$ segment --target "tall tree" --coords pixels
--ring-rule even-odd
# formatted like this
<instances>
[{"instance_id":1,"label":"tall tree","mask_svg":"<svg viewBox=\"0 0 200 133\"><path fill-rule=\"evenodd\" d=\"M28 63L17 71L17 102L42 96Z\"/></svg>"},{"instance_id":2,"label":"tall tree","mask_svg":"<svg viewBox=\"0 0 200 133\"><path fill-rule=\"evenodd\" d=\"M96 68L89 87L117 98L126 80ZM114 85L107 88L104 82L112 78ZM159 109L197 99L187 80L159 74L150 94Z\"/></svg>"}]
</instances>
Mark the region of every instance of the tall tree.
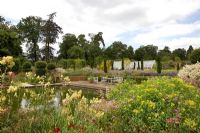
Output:
<instances>
[{"instance_id":1,"label":"tall tree","mask_svg":"<svg viewBox=\"0 0 200 133\"><path fill-rule=\"evenodd\" d=\"M103 49L100 48L100 44L102 44L104 49L105 45L105 42L104 44L103 35L102 37L103 33L101 32L96 33L98 34L89 33L89 35L91 39L90 45L89 48L90 53L89 51L89 56L91 67L94 67L95 63L95 58L99 56L102 56L103 55L104 58L104 54L102 54L102 53ZM104 60L105 62L105 57ZM105 68L104 69L105 71Z\"/></svg>"},{"instance_id":2,"label":"tall tree","mask_svg":"<svg viewBox=\"0 0 200 133\"><path fill-rule=\"evenodd\" d=\"M124 58L127 57L127 45L122 43L123 42L117 41L116 41L112 43L111 48L112 48L114 53L115 53L115 59L121 59L122 61L122 71L124 69L124 65L123 61L124 63Z\"/></svg>"},{"instance_id":3,"label":"tall tree","mask_svg":"<svg viewBox=\"0 0 200 133\"><path fill-rule=\"evenodd\" d=\"M186 58L186 50L183 48L177 48L179 49L175 49L173 52L173 57L175 60L175 57L179 57L181 60L185 60Z\"/></svg>"},{"instance_id":4,"label":"tall tree","mask_svg":"<svg viewBox=\"0 0 200 133\"><path fill-rule=\"evenodd\" d=\"M84 51L84 57L87 63L88 63L89 47L89 41L87 40L86 39L84 34L80 34L77 39L78 39L78 44Z\"/></svg>"},{"instance_id":5,"label":"tall tree","mask_svg":"<svg viewBox=\"0 0 200 133\"><path fill-rule=\"evenodd\" d=\"M135 59L134 58L134 50L132 46L129 46L127 50L127 57L131 60Z\"/></svg>"},{"instance_id":6,"label":"tall tree","mask_svg":"<svg viewBox=\"0 0 200 133\"><path fill-rule=\"evenodd\" d=\"M12 55L13 56L18 56L22 54L21 41L21 40L18 34L15 29L16 28L8 23L10 22L8 22L3 18L5 17L0 16L0 56Z\"/></svg>"},{"instance_id":7,"label":"tall tree","mask_svg":"<svg viewBox=\"0 0 200 133\"><path fill-rule=\"evenodd\" d=\"M42 28L42 34L44 39L43 40L45 44L45 50L46 52L45 57L46 61L49 61L50 57L50 44L52 44L56 43L56 40L59 36L58 37L59 33L62 33L62 29L58 24L54 22L54 18L56 15L55 11L54 13L48 15L49 17L48 19L44 21L44 26Z\"/></svg>"},{"instance_id":8,"label":"tall tree","mask_svg":"<svg viewBox=\"0 0 200 133\"><path fill-rule=\"evenodd\" d=\"M67 51L70 58L77 59L77 58L82 59L84 56L84 50L79 46L74 45L73 47L72 47Z\"/></svg>"},{"instance_id":9,"label":"tall tree","mask_svg":"<svg viewBox=\"0 0 200 133\"><path fill-rule=\"evenodd\" d=\"M172 58L172 54L169 47L167 46L165 46L163 50L159 50L158 55L161 59L161 60L166 61L170 60Z\"/></svg>"},{"instance_id":10,"label":"tall tree","mask_svg":"<svg viewBox=\"0 0 200 133\"><path fill-rule=\"evenodd\" d=\"M193 49L192 45L190 45L187 51L187 59L189 59L191 54L193 50Z\"/></svg>"},{"instance_id":11,"label":"tall tree","mask_svg":"<svg viewBox=\"0 0 200 133\"><path fill-rule=\"evenodd\" d=\"M41 41L41 32L42 22L42 18L35 16L28 16L30 17L23 18L20 21L17 26L19 30L19 32L21 36L22 37L24 42L25 42L27 47L28 47L28 57L35 61L37 61L39 59L40 55L38 43Z\"/></svg>"},{"instance_id":12,"label":"tall tree","mask_svg":"<svg viewBox=\"0 0 200 133\"><path fill-rule=\"evenodd\" d=\"M107 58L111 60L111 70L115 69L113 67L114 61L116 58L116 54L114 50L113 49L112 45L110 45L110 46L106 48L104 53Z\"/></svg>"},{"instance_id":13,"label":"tall tree","mask_svg":"<svg viewBox=\"0 0 200 133\"><path fill-rule=\"evenodd\" d=\"M145 48L146 47L142 46L135 51L134 59L138 61L141 61L141 63L142 65L143 63L142 62L143 62L145 54ZM143 70L143 66L141 65L141 69ZM138 65L139 67L139 62Z\"/></svg>"},{"instance_id":14,"label":"tall tree","mask_svg":"<svg viewBox=\"0 0 200 133\"><path fill-rule=\"evenodd\" d=\"M200 48L193 50L190 57L191 63L196 64L194 63L200 62Z\"/></svg>"},{"instance_id":15,"label":"tall tree","mask_svg":"<svg viewBox=\"0 0 200 133\"><path fill-rule=\"evenodd\" d=\"M60 55L58 56L62 58L67 58L65 59L69 58L68 50L74 46L77 46L78 44L78 40L74 34L72 34L68 33L64 35L62 39L62 41L59 46L60 47L59 52Z\"/></svg>"},{"instance_id":16,"label":"tall tree","mask_svg":"<svg viewBox=\"0 0 200 133\"><path fill-rule=\"evenodd\" d=\"M157 53L158 47L153 45L148 45L144 47L145 53L144 52L145 56L144 54L144 59L149 60L151 60L156 59L157 55Z\"/></svg>"}]
</instances>

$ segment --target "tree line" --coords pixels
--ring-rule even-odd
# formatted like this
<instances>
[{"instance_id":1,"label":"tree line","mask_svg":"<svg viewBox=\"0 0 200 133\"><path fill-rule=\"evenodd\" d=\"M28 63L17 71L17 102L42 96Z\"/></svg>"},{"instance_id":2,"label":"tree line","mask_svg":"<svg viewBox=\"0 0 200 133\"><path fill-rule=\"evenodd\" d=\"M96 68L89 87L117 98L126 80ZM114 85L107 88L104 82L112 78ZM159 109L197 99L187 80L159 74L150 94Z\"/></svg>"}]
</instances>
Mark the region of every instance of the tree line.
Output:
<instances>
[{"instance_id":1,"label":"tree line","mask_svg":"<svg viewBox=\"0 0 200 133\"><path fill-rule=\"evenodd\" d=\"M93 68L100 62L103 61L104 63L104 70L106 73L106 61L111 59L112 63L112 69L113 67L113 60L122 60L122 64L123 64L125 58L129 58L131 60L135 60L143 62L143 60L156 60L160 58L159 60L165 61L170 60L178 61L182 60L190 60L191 55L193 48L191 45L186 51L184 48L180 48L170 51L170 48L166 46L162 50L158 50L158 47L153 45L140 46L138 49L134 50L132 46L129 46L120 41L116 41L106 48L105 45L102 31L97 33L92 33L88 34L90 39L86 39L86 35L82 34L77 36L71 33L67 33L62 36L62 40L59 44L58 58L59 59L84 59L86 62L86 64ZM17 25L13 25L6 21L4 17L0 16L0 57L7 55L18 56L23 55L22 50L22 44L25 43L27 51L25 56L30 60L34 62L40 60L45 60L48 62L54 58L54 50L52 46L56 41L58 39L59 35L63 33L62 29L54 20L56 13L48 14L48 19L45 20L40 17L36 16L30 16L21 19ZM197 56L193 63L197 62L199 60L199 56ZM39 47L40 42L44 46L40 49ZM123 70L124 66L125 65L121 65Z\"/></svg>"}]
</instances>

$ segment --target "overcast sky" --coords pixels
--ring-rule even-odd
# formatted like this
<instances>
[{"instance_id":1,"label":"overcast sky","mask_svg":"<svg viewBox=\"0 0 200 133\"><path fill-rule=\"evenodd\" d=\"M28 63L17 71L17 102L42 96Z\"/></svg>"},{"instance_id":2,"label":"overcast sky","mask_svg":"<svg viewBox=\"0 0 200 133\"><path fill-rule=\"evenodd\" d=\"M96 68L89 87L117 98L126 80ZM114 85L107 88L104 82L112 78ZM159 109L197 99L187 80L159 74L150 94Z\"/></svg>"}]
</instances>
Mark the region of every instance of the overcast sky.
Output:
<instances>
[{"instance_id":1,"label":"overcast sky","mask_svg":"<svg viewBox=\"0 0 200 133\"><path fill-rule=\"evenodd\" d=\"M142 45L152 44L156 45L161 49L165 46L169 46L173 50L180 47L186 49L191 45L194 47L200 47L200 0L1 0L0 15L3 16L14 24L18 23L20 19L31 15L34 16L39 16L47 20L47 15L53 12L58 12L55 20L63 29L64 33L72 33L77 35L81 34L96 33L100 31L103 32L103 36L107 47L114 41L122 41L128 45L132 45L135 49ZM58 42L54 47L58 50ZM61 36L58 41L59 43L61 40Z\"/></svg>"}]
</instances>

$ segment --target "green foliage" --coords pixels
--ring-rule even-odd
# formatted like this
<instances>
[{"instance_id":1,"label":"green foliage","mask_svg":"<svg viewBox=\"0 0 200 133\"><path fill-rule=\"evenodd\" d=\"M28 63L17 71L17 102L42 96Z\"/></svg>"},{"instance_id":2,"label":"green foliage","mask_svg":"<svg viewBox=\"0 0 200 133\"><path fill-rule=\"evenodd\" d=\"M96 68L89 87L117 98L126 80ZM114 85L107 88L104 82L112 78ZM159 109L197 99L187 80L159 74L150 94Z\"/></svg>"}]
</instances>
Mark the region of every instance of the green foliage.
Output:
<instances>
[{"instance_id":1,"label":"green foliage","mask_svg":"<svg viewBox=\"0 0 200 133\"><path fill-rule=\"evenodd\" d=\"M62 67L65 69L69 68L78 69L82 68L86 66L86 61L83 59L61 59L59 62L59 63L61 66Z\"/></svg>"},{"instance_id":2,"label":"green foliage","mask_svg":"<svg viewBox=\"0 0 200 133\"><path fill-rule=\"evenodd\" d=\"M44 61L38 61L35 63L36 71L36 75L41 76L45 75L46 73L46 69L47 63Z\"/></svg>"},{"instance_id":3,"label":"green foliage","mask_svg":"<svg viewBox=\"0 0 200 133\"><path fill-rule=\"evenodd\" d=\"M46 73L46 69L42 69L40 68L35 70L37 76L44 76Z\"/></svg>"},{"instance_id":4,"label":"green foliage","mask_svg":"<svg viewBox=\"0 0 200 133\"><path fill-rule=\"evenodd\" d=\"M65 69L68 68L68 63L67 59L60 59L59 63L61 66L61 67Z\"/></svg>"},{"instance_id":5,"label":"green foliage","mask_svg":"<svg viewBox=\"0 0 200 133\"><path fill-rule=\"evenodd\" d=\"M77 42L78 41L75 35L73 34L68 33L66 34L62 37L62 41L59 46L60 47L59 52L60 53L59 57L62 58L67 58L65 59L69 58L69 55L68 50L74 46L77 46L78 45Z\"/></svg>"},{"instance_id":6,"label":"green foliage","mask_svg":"<svg viewBox=\"0 0 200 133\"><path fill-rule=\"evenodd\" d=\"M187 51L187 59L190 59L190 56L193 50L194 50L192 46L193 45L190 45Z\"/></svg>"},{"instance_id":7,"label":"green foliage","mask_svg":"<svg viewBox=\"0 0 200 133\"><path fill-rule=\"evenodd\" d=\"M144 52L145 54L145 48L146 47L142 46L135 51L134 59L138 61L142 61L140 60L144 59L144 54L145 56Z\"/></svg>"},{"instance_id":8,"label":"green foliage","mask_svg":"<svg viewBox=\"0 0 200 133\"><path fill-rule=\"evenodd\" d=\"M135 59L134 58L134 50L132 46L129 46L127 50L127 57L131 60Z\"/></svg>"},{"instance_id":9,"label":"green foliage","mask_svg":"<svg viewBox=\"0 0 200 133\"><path fill-rule=\"evenodd\" d=\"M144 51L146 51L142 54L144 54L144 59L147 60L152 60L156 59L157 55L158 47L153 45L146 45L148 46L144 46Z\"/></svg>"},{"instance_id":10,"label":"green foliage","mask_svg":"<svg viewBox=\"0 0 200 133\"><path fill-rule=\"evenodd\" d=\"M173 57L176 58L174 57L178 57L182 60L185 60L186 58L186 50L183 48L177 48L179 49L175 49L173 52Z\"/></svg>"},{"instance_id":11,"label":"green foliage","mask_svg":"<svg viewBox=\"0 0 200 133\"><path fill-rule=\"evenodd\" d=\"M48 64L44 61L38 61L35 63L35 67L39 69L45 69L47 65Z\"/></svg>"},{"instance_id":12,"label":"green foliage","mask_svg":"<svg viewBox=\"0 0 200 133\"><path fill-rule=\"evenodd\" d=\"M14 59L15 64L12 68L11 70L15 72L20 72L21 70L21 62L19 58L15 58L17 59Z\"/></svg>"},{"instance_id":13,"label":"green foliage","mask_svg":"<svg viewBox=\"0 0 200 133\"><path fill-rule=\"evenodd\" d=\"M39 49L38 42L40 42L42 38L41 35L42 19L42 18L34 16L28 16L30 17L22 18L20 21L17 26L19 30L20 35L25 43L27 44L26 47L28 47L28 58L32 59L33 61L37 61L39 59L40 55Z\"/></svg>"},{"instance_id":14,"label":"green foliage","mask_svg":"<svg viewBox=\"0 0 200 133\"><path fill-rule=\"evenodd\" d=\"M199 49L195 49L194 52L193 50L190 56L190 59L193 64L199 62L200 62L200 47Z\"/></svg>"},{"instance_id":15,"label":"green foliage","mask_svg":"<svg viewBox=\"0 0 200 133\"><path fill-rule=\"evenodd\" d=\"M44 21L44 24L42 28L43 41L45 44L45 59L48 61L50 58L50 44L54 44L55 43L57 38L58 38L60 33L62 33L62 29L58 24L54 22L54 18L56 15L55 11L54 13L48 15L49 17L48 19Z\"/></svg>"},{"instance_id":16,"label":"green foliage","mask_svg":"<svg viewBox=\"0 0 200 133\"><path fill-rule=\"evenodd\" d=\"M10 51L9 53L8 49L3 48L1 49L0 50L0 57L6 56L10 55Z\"/></svg>"},{"instance_id":17,"label":"green foliage","mask_svg":"<svg viewBox=\"0 0 200 133\"><path fill-rule=\"evenodd\" d=\"M32 64L31 63L27 61L26 63L25 61L22 67L24 72L28 72L32 71L31 66L32 68Z\"/></svg>"},{"instance_id":18,"label":"green foliage","mask_svg":"<svg viewBox=\"0 0 200 133\"><path fill-rule=\"evenodd\" d=\"M81 60L84 56L84 50L79 46L74 46L70 48L67 52L69 56L69 58L75 59L80 58Z\"/></svg>"},{"instance_id":19,"label":"green foliage","mask_svg":"<svg viewBox=\"0 0 200 133\"><path fill-rule=\"evenodd\" d=\"M8 28L3 29L5 28L2 28L1 22L0 25L0 56L5 56L9 55L14 56L18 56L22 54L21 42L20 38L17 33L14 29L12 29L6 25L3 25Z\"/></svg>"},{"instance_id":20,"label":"green foliage","mask_svg":"<svg viewBox=\"0 0 200 133\"><path fill-rule=\"evenodd\" d=\"M156 61L157 65L157 73L161 74L162 68L161 58L160 60L159 56Z\"/></svg>"},{"instance_id":21,"label":"green foliage","mask_svg":"<svg viewBox=\"0 0 200 133\"><path fill-rule=\"evenodd\" d=\"M50 70L54 70L56 67L57 66L53 63L48 63L47 65L47 69Z\"/></svg>"},{"instance_id":22,"label":"green foliage","mask_svg":"<svg viewBox=\"0 0 200 133\"><path fill-rule=\"evenodd\" d=\"M162 61L164 61L171 60L172 56L172 54L169 48L170 47L165 46L163 50L159 50L158 55L161 59L162 57Z\"/></svg>"}]
</instances>

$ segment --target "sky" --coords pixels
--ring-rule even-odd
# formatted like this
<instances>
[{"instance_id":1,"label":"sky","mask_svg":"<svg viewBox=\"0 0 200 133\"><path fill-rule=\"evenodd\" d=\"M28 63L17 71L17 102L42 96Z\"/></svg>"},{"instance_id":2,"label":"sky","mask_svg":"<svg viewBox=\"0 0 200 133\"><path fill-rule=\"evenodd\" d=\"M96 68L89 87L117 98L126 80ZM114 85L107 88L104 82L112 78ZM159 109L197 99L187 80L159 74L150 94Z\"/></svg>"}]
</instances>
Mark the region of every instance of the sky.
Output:
<instances>
[{"instance_id":1,"label":"sky","mask_svg":"<svg viewBox=\"0 0 200 133\"><path fill-rule=\"evenodd\" d=\"M55 21L56 23L63 28L64 33L72 33L76 35L83 34L103 32L103 37L107 47L115 41L121 41L126 44L133 46L134 50L143 45L153 44L162 49L166 46L170 47L171 51L177 48L183 48L188 49L189 45L191 45L195 48L200 47L200 0L1 0L0 15L4 17L12 23L17 24L20 20L22 18L29 16L39 16L46 20L49 13L58 12ZM58 50L59 44L62 40L63 33L53 47Z\"/></svg>"}]
</instances>

